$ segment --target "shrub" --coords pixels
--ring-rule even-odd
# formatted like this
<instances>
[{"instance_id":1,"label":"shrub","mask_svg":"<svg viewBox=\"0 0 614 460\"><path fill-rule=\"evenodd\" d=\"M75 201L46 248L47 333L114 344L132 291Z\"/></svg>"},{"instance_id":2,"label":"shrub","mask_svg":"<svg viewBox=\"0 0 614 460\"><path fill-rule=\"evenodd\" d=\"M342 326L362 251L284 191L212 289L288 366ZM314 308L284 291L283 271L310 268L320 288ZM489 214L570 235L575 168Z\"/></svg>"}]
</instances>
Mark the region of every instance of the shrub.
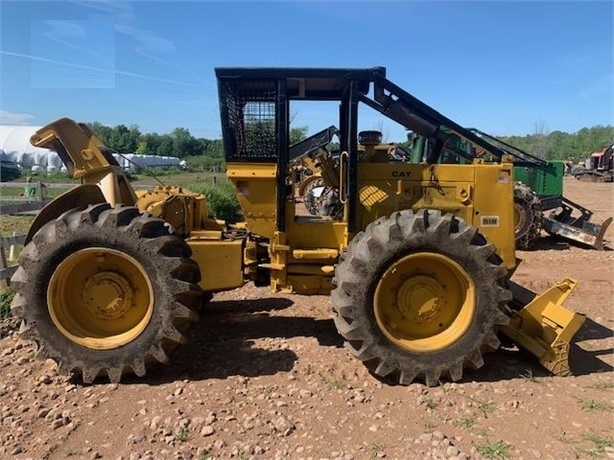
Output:
<instances>
[{"instance_id":1,"label":"shrub","mask_svg":"<svg viewBox=\"0 0 614 460\"><path fill-rule=\"evenodd\" d=\"M0 319L4 319L10 316L10 306L13 299L15 295L14 291L7 289L0 289Z\"/></svg>"},{"instance_id":2,"label":"shrub","mask_svg":"<svg viewBox=\"0 0 614 460\"><path fill-rule=\"evenodd\" d=\"M1 168L0 166L0 182L8 182L17 179L21 177L21 173L19 169L2 166Z\"/></svg>"},{"instance_id":3,"label":"shrub","mask_svg":"<svg viewBox=\"0 0 614 460\"><path fill-rule=\"evenodd\" d=\"M206 195L209 212L213 217L232 223L242 220L243 216L241 210L233 185L227 180L217 180L217 183L207 182L192 183L187 185L186 188L194 192Z\"/></svg>"}]
</instances>

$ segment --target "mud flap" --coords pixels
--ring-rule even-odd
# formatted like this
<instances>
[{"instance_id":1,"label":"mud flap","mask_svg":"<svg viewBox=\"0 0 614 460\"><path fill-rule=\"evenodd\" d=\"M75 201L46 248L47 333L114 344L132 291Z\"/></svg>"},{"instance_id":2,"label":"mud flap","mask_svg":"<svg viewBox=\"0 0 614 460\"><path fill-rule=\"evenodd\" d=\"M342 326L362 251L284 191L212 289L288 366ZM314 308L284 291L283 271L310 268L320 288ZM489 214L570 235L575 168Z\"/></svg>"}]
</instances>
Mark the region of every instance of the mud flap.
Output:
<instances>
[{"instance_id":1,"label":"mud flap","mask_svg":"<svg viewBox=\"0 0 614 460\"><path fill-rule=\"evenodd\" d=\"M536 356L544 367L554 374L560 376L570 375L569 356L569 350L572 339L585 321L585 317L566 308L562 304L577 285L576 281L566 278L553 286L539 296L533 292L510 281L508 286L514 297L510 307L515 310L512 315L509 325L501 326L501 332L510 338L519 346Z\"/></svg>"}]
</instances>

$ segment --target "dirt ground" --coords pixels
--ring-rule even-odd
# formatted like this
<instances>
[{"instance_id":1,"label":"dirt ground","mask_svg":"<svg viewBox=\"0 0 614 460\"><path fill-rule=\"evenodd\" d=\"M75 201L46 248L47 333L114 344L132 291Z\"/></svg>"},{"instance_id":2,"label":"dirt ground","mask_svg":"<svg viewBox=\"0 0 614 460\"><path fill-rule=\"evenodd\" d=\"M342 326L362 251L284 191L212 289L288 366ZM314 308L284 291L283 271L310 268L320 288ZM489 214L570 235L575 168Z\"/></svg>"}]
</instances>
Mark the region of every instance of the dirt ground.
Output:
<instances>
[{"instance_id":1,"label":"dirt ground","mask_svg":"<svg viewBox=\"0 0 614 460\"><path fill-rule=\"evenodd\" d=\"M239 290L216 295L191 331L189 343L172 354L172 364L152 369L145 379L130 379L119 385L104 383L86 386L56 372L55 364L35 359L32 345L21 340L15 330L15 320L3 322L0 344L0 458L37 459L87 458L132 459L292 458L317 459L478 459L482 458L565 459L614 458L614 310L614 251L595 251L556 243L544 235L537 250L517 253L524 260L512 279L538 292L566 276L580 281L566 305L588 317L571 352L571 364L575 377L554 377L542 370L535 359L516 350L502 350L486 355L484 368L466 372L462 381L429 388L417 383L406 387L386 385L375 379L347 352L335 330L328 298L278 295L249 285ZM564 195L594 211L595 223L614 215L614 184L583 183L567 178ZM605 235L614 248L614 225Z\"/></svg>"}]
</instances>

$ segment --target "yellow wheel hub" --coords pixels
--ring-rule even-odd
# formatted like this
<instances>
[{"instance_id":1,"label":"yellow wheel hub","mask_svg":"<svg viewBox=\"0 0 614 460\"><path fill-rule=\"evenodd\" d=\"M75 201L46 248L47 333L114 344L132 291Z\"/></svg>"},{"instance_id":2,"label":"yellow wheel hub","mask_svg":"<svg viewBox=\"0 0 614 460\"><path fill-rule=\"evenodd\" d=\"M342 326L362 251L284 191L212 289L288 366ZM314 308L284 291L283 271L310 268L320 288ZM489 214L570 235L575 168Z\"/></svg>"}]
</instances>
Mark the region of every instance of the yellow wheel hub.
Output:
<instances>
[{"instance_id":1,"label":"yellow wheel hub","mask_svg":"<svg viewBox=\"0 0 614 460\"><path fill-rule=\"evenodd\" d=\"M393 263L383 275L376 288L374 299L374 313L378 325L387 338L396 344L412 352L426 353L441 350L450 346L462 337L470 326L475 314L476 295L474 283L468 273L458 264L448 257L435 253L424 252L406 256Z\"/></svg>"},{"instance_id":2,"label":"yellow wheel hub","mask_svg":"<svg viewBox=\"0 0 614 460\"><path fill-rule=\"evenodd\" d=\"M417 275L404 282L400 288L397 295L397 304L399 309L405 318L418 323L425 322L433 318L439 313L442 306L445 301L444 297L445 293L441 285L430 277Z\"/></svg>"},{"instance_id":3,"label":"yellow wheel hub","mask_svg":"<svg viewBox=\"0 0 614 460\"><path fill-rule=\"evenodd\" d=\"M48 308L52 321L61 333L73 342L88 348L102 350L117 348L130 342L140 335L150 321L153 311L153 290L149 277L139 262L133 258L119 251L105 248L86 248L73 253L59 264L50 281L47 296Z\"/></svg>"},{"instance_id":4,"label":"yellow wheel hub","mask_svg":"<svg viewBox=\"0 0 614 460\"><path fill-rule=\"evenodd\" d=\"M100 319L113 319L118 318L126 314L132 303L133 297L131 287L124 277L111 271L105 271L96 274L90 279L86 283L83 293L82 299L89 313L94 317Z\"/></svg>"},{"instance_id":5,"label":"yellow wheel hub","mask_svg":"<svg viewBox=\"0 0 614 460\"><path fill-rule=\"evenodd\" d=\"M514 226L516 234L520 229L524 227L526 220L525 211L520 204L516 203L514 203Z\"/></svg>"}]
</instances>

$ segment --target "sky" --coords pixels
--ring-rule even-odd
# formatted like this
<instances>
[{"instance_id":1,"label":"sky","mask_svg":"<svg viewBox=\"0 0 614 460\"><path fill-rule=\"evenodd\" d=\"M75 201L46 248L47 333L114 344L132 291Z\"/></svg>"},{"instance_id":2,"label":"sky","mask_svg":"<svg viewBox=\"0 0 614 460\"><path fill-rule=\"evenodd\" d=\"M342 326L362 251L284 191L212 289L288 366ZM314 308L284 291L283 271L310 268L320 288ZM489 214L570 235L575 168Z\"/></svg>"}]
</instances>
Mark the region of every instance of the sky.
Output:
<instances>
[{"instance_id":1,"label":"sky","mask_svg":"<svg viewBox=\"0 0 614 460\"><path fill-rule=\"evenodd\" d=\"M461 125L475 127L495 135L522 135L555 131L574 132L586 126L614 124L614 9L612 1L509 1L205 1L55 1L1 0L0 5L0 124L42 125L65 116L84 122L98 121L109 126L137 124L142 132L170 133L175 127L186 127L195 137L221 138L215 67L332 67L353 68L386 67L388 79ZM308 126L310 134L334 124L337 109L333 104L291 104L292 126ZM363 108L359 113L359 129L379 129L388 142L406 140L405 129Z\"/></svg>"}]
</instances>

